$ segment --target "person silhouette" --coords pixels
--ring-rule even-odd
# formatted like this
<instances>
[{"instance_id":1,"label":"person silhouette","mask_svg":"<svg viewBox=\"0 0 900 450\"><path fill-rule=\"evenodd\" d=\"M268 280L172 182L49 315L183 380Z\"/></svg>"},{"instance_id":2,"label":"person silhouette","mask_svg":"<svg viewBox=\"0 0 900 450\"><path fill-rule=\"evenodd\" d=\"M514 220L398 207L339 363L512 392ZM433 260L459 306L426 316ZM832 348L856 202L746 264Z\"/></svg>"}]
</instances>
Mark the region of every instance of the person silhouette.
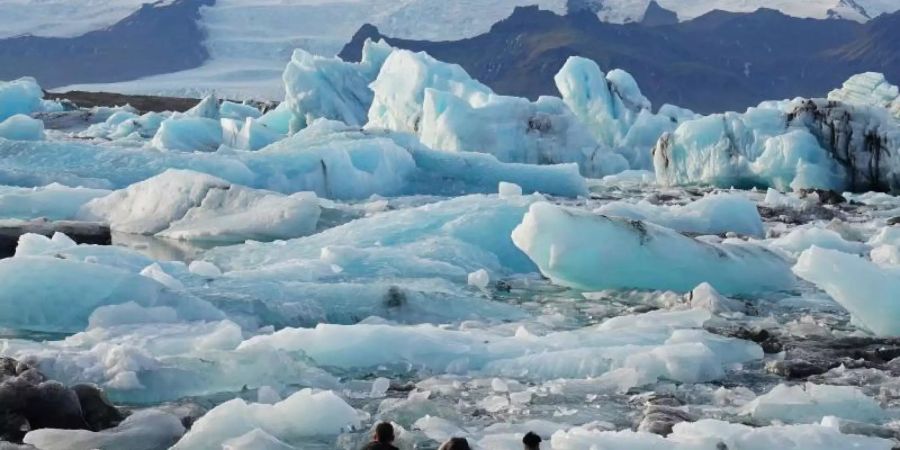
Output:
<instances>
[{"instance_id":1,"label":"person silhouette","mask_svg":"<svg viewBox=\"0 0 900 450\"><path fill-rule=\"evenodd\" d=\"M522 440L524 446L524 450L540 450L540 444L542 440L540 436L533 432L529 431L529 432L525 434Z\"/></svg>"},{"instance_id":2,"label":"person silhouette","mask_svg":"<svg viewBox=\"0 0 900 450\"><path fill-rule=\"evenodd\" d=\"M468 442L465 438L457 437L451 438L442 445L439 450L472 450Z\"/></svg>"},{"instance_id":3,"label":"person silhouette","mask_svg":"<svg viewBox=\"0 0 900 450\"><path fill-rule=\"evenodd\" d=\"M362 450L400 450L393 445L395 438L394 428L390 422L382 422L377 424L373 432L372 441L367 444Z\"/></svg>"}]
</instances>

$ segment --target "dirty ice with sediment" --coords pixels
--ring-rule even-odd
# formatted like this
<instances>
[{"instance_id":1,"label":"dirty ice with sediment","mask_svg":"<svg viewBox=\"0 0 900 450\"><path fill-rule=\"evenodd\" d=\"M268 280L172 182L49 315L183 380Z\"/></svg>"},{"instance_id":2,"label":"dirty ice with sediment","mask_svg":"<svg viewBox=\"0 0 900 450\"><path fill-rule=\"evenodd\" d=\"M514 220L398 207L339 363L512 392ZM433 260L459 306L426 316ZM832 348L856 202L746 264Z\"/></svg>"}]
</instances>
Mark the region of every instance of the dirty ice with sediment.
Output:
<instances>
[{"instance_id":1,"label":"dirty ice with sediment","mask_svg":"<svg viewBox=\"0 0 900 450\"><path fill-rule=\"evenodd\" d=\"M875 72L856 75L824 98L772 100L743 111L702 116L674 105L653 105L629 73L573 56L554 78L560 94L532 100L499 95L454 64L369 41L358 64L297 49L283 71L285 99L273 108L206 98L186 112L140 111L126 105L88 109L46 99L34 79L0 82L0 226L51 230L59 223L109 228L114 246L86 243L75 233L25 233L0 263L0 395L0 439L42 449L358 449L378 420L395 423L400 448L434 448L449 436L464 436L478 449L517 449L524 432L536 431L549 449L892 449L900 443L900 197L900 126L897 87Z\"/></svg>"}]
</instances>

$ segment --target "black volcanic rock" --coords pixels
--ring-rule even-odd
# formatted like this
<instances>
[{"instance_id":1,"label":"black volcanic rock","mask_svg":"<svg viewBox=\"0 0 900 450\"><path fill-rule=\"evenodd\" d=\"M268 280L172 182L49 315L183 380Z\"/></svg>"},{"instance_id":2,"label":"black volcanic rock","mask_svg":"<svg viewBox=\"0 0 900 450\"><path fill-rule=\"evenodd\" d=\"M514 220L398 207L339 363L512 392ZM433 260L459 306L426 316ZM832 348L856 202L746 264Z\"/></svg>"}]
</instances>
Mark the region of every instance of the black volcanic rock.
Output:
<instances>
[{"instance_id":1,"label":"black volcanic rock","mask_svg":"<svg viewBox=\"0 0 900 450\"><path fill-rule=\"evenodd\" d=\"M677 14L673 11L664 8L657 3L656 0L651 0L647 8L641 21L641 24L647 26L673 25L679 23Z\"/></svg>"},{"instance_id":2,"label":"black volcanic rock","mask_svg":"<svg viewBox=\"0 0 900 450\"><path fill-rule=\"evenodd\" d=\"M630 72L638 82L644 94L656 105L671 103L703 113L743 109L769 99L823 96L854 74L870 70L883 72L889 80L900 81L900 12L884 15L865 24L844 20L823 20L795 18L770 9L761 9L751 13L714 11L690 21L667 25L648 26L636 23L621 25L601 22L590 10L575 11L564 17L533 7L520 7L507 19L496 23L488 33L464 40L441 42L407 40L384 37L371 25L365 26L341 52L342 57L358 61L365 38L385 38L391 45L416 51L425 51L439 59L461 65L473 76L502 94L535 98L541 95L557 95L553 77L569 56L577 55L593 59L606 71L617 67Z\"/></svg>"},{"instance_id":3,"label":"black volcanic rock","mask_svg":"<svg viewBox=\"0 0 900 450\"><path fill-rule=\"evenodd\" d=\"M24 36L0 39L0 80L13 79L26 75L35 77L43 87L49 89L70 84L126 81L156 74L168 73L198 67L209 58L203 43L205 35L198 25L200 6L213 4L215 0L176 0L169 5L145 4L137 11L110 27L71 38Z\"/></svg>"}]
</instances>

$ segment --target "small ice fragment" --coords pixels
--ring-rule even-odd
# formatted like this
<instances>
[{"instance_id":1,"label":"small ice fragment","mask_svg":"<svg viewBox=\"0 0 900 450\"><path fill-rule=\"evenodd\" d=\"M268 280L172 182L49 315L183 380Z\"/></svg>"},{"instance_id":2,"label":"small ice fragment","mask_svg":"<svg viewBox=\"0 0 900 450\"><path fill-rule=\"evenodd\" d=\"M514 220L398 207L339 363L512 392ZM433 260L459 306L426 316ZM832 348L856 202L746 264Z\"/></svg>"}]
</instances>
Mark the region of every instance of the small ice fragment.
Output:
<instances>
[{"instance_id":1,"label":"small ice fragment","mask_svg":"<svg viewBox=\"0 0 900 450\"><path fill-rule=\"evenodd\" d=\"M487 271L483 269L480 269L476 271L468 274L468 284L472 286L476 287L480 289L486 289L490 281L490 277Z\"/></svg>"},{"instance_id":2,"label":"small ice fragment","mask_svg":"<svg viewBox=\"0 0 900 450\"><path fill-rule=\"evenodd\" d=\"M498 188L498 193L500 198L507 199L514 198L522 196L523 192L521 187L514 183L504 182L500 182Z\"/></svg>"},{"instance_id":3,"label":"small ice fragment","mask_svg":"<svg viewBox=\"0 0 900 450\"><path fill-rule=\"evenodd\" d=\"M373 381L370 394L372 398L376 398L385 397L386 393L390 386L390 381L388 378L380 377Z\"/></svg>"},{"instance_id":4,"label":"small ice fragment","mask_svg":"<svg viewBox=\"0 0 900 450\"><path fill-rule=\"evenodd\" d=\"M205 277L217 277L222 275L221 270L215 265L209 262L197 260L190 263L188 270L193 274Z\"/></svg>"},{"instance_id":5,"label":"small ice fragment","mask_svg":"<svg viewBox=\"0 0 900 450\"><path fill-rule=\"evenodd\" d=\"M263 386L258 389L257 394L257 402L263 404L274 404L279 403L282 399L280 395L273 387L269 386Z\"/></svg>"},{"instance_id":6,"label":"small ice fragment","mask_svg":"<svg viewBox=\"0 0 900 450\"><path fill-rule=\"evenodd\" d=\"M493 378L491 382L491 386L494 392L503 393L508 392L509 388L506 382L498 378Z\"/></svg>"}]
</instances>

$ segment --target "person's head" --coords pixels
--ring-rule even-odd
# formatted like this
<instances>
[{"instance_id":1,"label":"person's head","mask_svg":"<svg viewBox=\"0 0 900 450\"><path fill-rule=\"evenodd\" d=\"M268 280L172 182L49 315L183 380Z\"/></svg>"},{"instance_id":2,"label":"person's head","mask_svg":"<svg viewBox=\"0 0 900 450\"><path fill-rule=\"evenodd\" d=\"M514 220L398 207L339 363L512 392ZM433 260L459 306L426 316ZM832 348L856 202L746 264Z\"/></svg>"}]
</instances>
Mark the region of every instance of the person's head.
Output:
<instances>
[{"instance_id":1,"label":"person's head","mask_svg":"<svg viewBox=\"0 0 900 450\"><path fill-rule=\"evenodd\" d=\"M386 444L390 444L395 440L394 429L390 422L381 422L376 425L373 435L373 440L380 443Z\"/></svg>"},{"instance_id":2,"label":"person's head","mask_svg":"<svg viewBox=\"0 0 900 450\"><path fill-rule=\"evenodd\" d=\"M446 442L441 446L439 450L471 450L467 440L465 438L457 437L453 437Z\"/></svg>"},{"instance_id":3,"label":"person's head","mask_svg":"<svg viewBox=\"0 0 900 450\"><path fill-rule=\"evenodd\" d=\"M540 444L542 441L541 437L533 432L529 432L523 437L522 441L524 445L524 450L540 450Z\"/></svg>"}]
</instances>

